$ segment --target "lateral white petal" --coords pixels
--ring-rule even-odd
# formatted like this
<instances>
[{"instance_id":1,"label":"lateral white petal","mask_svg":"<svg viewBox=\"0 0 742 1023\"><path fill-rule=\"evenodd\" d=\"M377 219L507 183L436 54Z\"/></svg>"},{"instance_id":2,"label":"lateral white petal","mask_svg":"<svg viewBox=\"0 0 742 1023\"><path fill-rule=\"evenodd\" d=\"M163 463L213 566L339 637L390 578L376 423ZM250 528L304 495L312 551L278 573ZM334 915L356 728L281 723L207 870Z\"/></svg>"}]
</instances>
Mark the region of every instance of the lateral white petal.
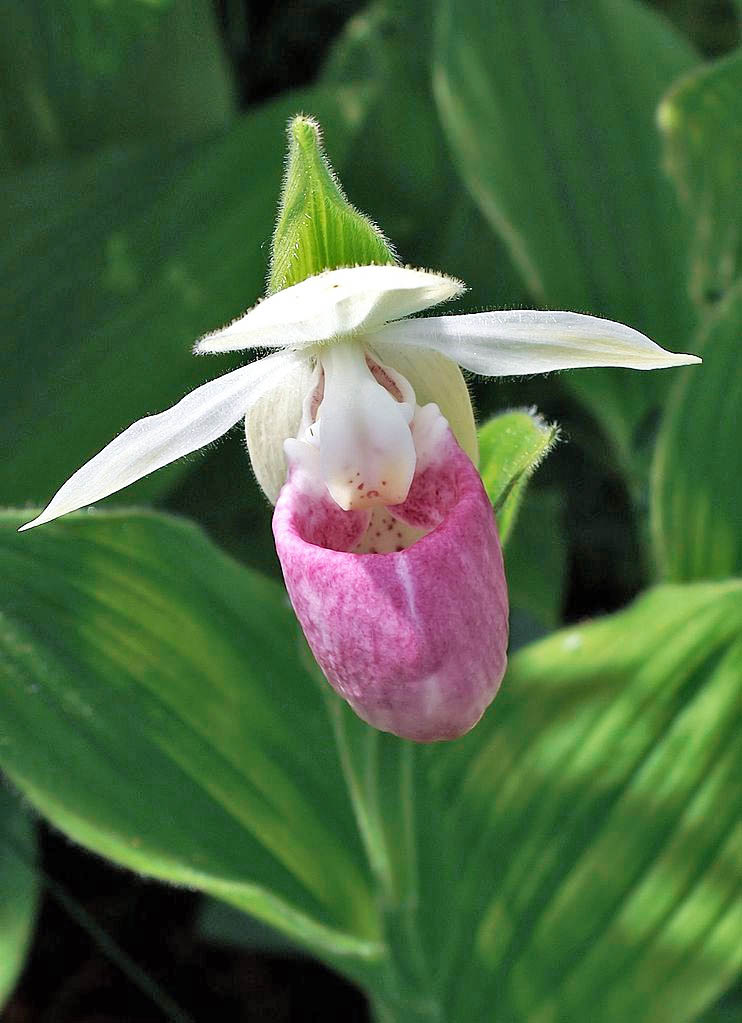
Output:
<instances>
[{"instance_id":1,"label":"lateral white petal","mask_svg":"<svg viewBox=\"0 0 742 1023\"><path fill-rule=\"evenodd\" d=\"M635 329L610 320L564 311L509 310L464 315L421 318L387 326L376 333L374 340L383 343L435 349L473 372L488 376L501 376L533 374L569 368L611 366L647 370L701 362L697 356L667 352Z\"/></svg>"},{"instance_id":2,"label":"lateral white petal","mask_svg":"<svg viewBox=\"0 0 742 1023\"><path fill-rule=\"evenodd\" d=\"M312 388L313 368L309 359L297 358L293 366L280 376L280 380L257 401L252 405L245 419L246 439L253 471L259 484L272 504L275 504L286 478L287 466L284 450L284 439L296 437L302 420L303 401Z\"/></svg>"},{"instance_id":3,"label":"lateral white petal","mask_svg":"<svg viewBox=\"0 0 742 1023\"><path fill-rule=\"evenodd\" d=\"M61 488L38 518L20 528L24 530L40 525L106 497L167 464L213 441L229 430L270 387L274 386L287 366L293 365L294 357L281 353L228 373L195 389L170 409L135 422L74 474Z\"/></svg>"},{"instance_id":4,"label":"lateral white petal","mask_svg":"<svg viewBox=\"0 0 742 1023\"><path fill-rule=\"evenodd\" d=\"M382 326L386 322L410 315L458 295L465 289L461 282L444 275L393 265L369 265L326 271L276 293L262 301L228 326L206 336L196 343L194 350L198 354L220 352L258 347L302 347Z\"/></svg>"}]
</instances>

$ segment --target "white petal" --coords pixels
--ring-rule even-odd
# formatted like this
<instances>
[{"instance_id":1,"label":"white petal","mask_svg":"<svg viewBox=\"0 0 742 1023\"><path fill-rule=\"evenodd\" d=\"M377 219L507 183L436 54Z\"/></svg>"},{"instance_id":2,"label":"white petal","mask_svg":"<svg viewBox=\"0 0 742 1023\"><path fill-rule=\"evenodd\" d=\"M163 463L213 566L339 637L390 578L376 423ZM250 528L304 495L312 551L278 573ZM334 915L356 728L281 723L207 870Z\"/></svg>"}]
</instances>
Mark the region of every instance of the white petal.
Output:
<instances>
[{"instance_id":1,"label":"white petal","mask_svg":"<svg viewBox=\"0 0 742 1023\"><path fill-rule=\"evenodd\" d=\"M407 403L398 401L377 382L366 364L364 350L360 344L350 342L329 347L322 357L325 379L324 396L318 412L320 464L321 473L331 495L338 505L345 510L370 508L378 504L391 505L405 501L414 474L416 458L410 423L412 411Z\"/></svg>"},{"instance_id":2,"label":"white petal","mask_svg":"<svg viewBox=\"0 0 742 1023\"><path fill-rule=\"evenodd\" d=\"M284 450L284 439L296 437L302 420L302 408L304 399L313 386L313 370L310 360L301 358L283 375L277 385L263 395L250 409L245 420L246 439L252 467L258 482L270 501L274 504L286 479L287 465Z\"/></svg>"},{"instance_id":3,"label":"white petal","mask_svg":"<svg viewBox=\"0 0 742 1023\"><path fill-rule=\"evenodd\" d=\"M273 387L288 365L292 366L295 358L284 354L277 354L222 376L195 389L170 409L135 422L74 474L61 488L43 512L33 521L23 526L22 530L37 526L102 499L169 463L217 439L235 424L269 387Z\"/></svg>"},{"instance_id":4,"label":"white petal","mask_svg":"<svg viewBox=\"0 0 742 1023\"><path fill-rule=\"evenodd\" d=\"M459 295L465 287L460 282L444 275L403 267L370 265L326 271L274 294L262 301L230 325L201 339L194 348L195 353L221 352L256 347L300 347L379 327L388 322L422 310Z\"/></svg>"},{"instance_id":5,"label":"white petal","mask_svg":"<svg viewBox=\"0 0 742 1023\"><path fill-rule=\"evenodd\" d=\"M570 368L609 366L646 370L701 362L697 356L667 352L641 333L627 326L609 320L571 312L550 312L530 310L510 310L455 316L421 318L387 326L375 334L373 341L391 345L433 348L471 371L488 376L502 376L532 374Z\"/></svg>"}]
</instances>

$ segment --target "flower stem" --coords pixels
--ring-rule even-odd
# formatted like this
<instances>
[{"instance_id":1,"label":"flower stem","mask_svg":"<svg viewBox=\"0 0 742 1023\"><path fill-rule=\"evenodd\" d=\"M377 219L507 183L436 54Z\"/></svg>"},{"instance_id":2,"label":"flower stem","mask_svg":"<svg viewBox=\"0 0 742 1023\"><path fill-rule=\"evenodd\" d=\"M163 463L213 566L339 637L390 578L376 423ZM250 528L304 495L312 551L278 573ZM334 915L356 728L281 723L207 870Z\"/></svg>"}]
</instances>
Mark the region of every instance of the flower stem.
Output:
<instances>
[{"instance_id":1,"label":"flower stem","mask_svg":"<svg viewBox=\"0 0 742 1023\"><path fill-rule=\"evenodd\" d=\"M326 697L339 757L357 825L377 891L377 902L384 941L388 950L377 975L377 981L368 991L378 1023L437 1023L442 1020L441 1008L434 993L433 978L418 927L419 887L416 806L416 751L414 743L386 736L360 723L334 694L327 692Z\"/></svg>"}]
</instances>

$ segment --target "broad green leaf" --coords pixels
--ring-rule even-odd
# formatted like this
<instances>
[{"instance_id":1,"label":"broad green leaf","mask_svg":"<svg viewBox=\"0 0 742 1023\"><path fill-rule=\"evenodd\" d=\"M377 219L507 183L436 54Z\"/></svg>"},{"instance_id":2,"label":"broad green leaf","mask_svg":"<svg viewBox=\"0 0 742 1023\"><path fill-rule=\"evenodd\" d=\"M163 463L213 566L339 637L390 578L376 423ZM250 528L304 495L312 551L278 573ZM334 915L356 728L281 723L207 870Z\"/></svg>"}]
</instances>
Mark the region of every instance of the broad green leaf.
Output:
<instances>
[{"instance_id":1,"label":"broad green leaf","mask_svg":"<svg viewBox=\"0 0 742 1023\"><path fill-rule=\"evenodd\" d=\"M739 822L742 799L739 677L742 670L742 582L658 588L620 615L561 632L516 654L497 702L470 736L448 745L415 746L367 728L303 667L281 591L222 557L189 526L149 514L80 515L29 538L2 531L0 547L3 586L2 762L12 778L53 822L89 846L139 870L198 887L252 912L365 982L385 1019L476 1023L493 1018L538 1023L560 1019L688 1023L729 987L740 964ZM381 937L394 962L382 958Z\"/></svg>"},{"instance_id":2,"label":"broad green leaf","mask_svg":"<svg viewBox=\"0 0 742 1023\"><path fill-rule=\"evenodd\" d=\"M533 410L511 410L494 417L478 431L480 450L480 471L485 487L495 509L502 543L506 544L516 518L527 480L552 448L558 436L558 427L548 424Z\"/></svg>"},{"instance_id":3,"label":"broad green leaf","mask_svg":"<svg viewBox=\"0 0 742 1023\"><path fill-rule=\"evenodd\" d=\"M669 85L697 61L689 45L657 15L632 0L578 0L568 3L473 0L439 0L434 83L441 119L464 182L495 230L506 242L536 303L554 308L584 311L629 323L671 349L684 350L693 319L685 282L685 224L661 169L654 108ZM626 466L630 465L634 432L670 384L672 374L638 375L627 370L592 371L566 375L565 384L585 402L608 431Z\"/></svg>"},{"instance_id":4,"label":"broad green leaf","mask_svg":"<svg viewBox=\"0 0 742 1023\"><path fill-rule=\"evenodd\" d=\"M7 0L0 15L0 57L2 89L0 96L0 131L10 162L20 166L53 155L90 150L110 142L150 138L160 141L194 139L223 130L234 117L235 105L230 72L216 26L213 5L206 0L149 0L145 3L95 3L90 0L71 0L63 4L42 0Z\"/></svg>"},{"instance_id":5,"label":"broad green leaf","mask_svg":"<svg viewBox=\"0 0 742 1023\"><path fill-rule=\"evenodd\" d=\"M740 184L740 163L742 159L742 50L705 66L681 79L662 102L657 116L664 137L666 165L675 182L680 198L688 208L694 226L691 249L691 293L700 306L712 304L722 297L740 275L740 262L742 255L742 188Z\"/></svg>"},{"instance_id":6,"label":"broad green leaf","mask_svg":"<svg viewBox=\"0 0 742 1023\"><path fill-rule=\"evenodd\" d=\"M25 961L33 930L39 895L38 879L34 867L36 857L35 838L32 824L17 798L0 781L0 1010L11 992Z\"/></svg>"},{"instance_id":7,"label":"broad green leaf","mask_svg":"<svg viewBox=\"0 0 742 1023\"><path fill-rule=\"evenodd\" d=\"M524 1023L589 1020L593 1023L690 1023L731 985L742 963L742 899L738 875L742 844L742 738L738 729L742 664L742 582L658 587L620 614L564 630L515 654L500 694L480 726L458 743L422 750L430 788L418 807L421 923L443 1020L457 1021L503 1020Z\"/></svg>"},{"instance_id":8,"label":"broad green leaf","mask_svg":"<svg viewBox=\"0 0 742 1023\"><path fill-rule=\"evenodd\" d=\"M519 508L515 525L509 537L505 554L505 566L511 608L527 612L543 625L551 629L559 624L564 592L567 549L563 520L565 512L565 502L562 494L552 489L530 488Z\"/></svg>"},{"instance_id":9,"label":"broad green leaf","mask_svg":"<svg viewBox=\"0 0 742 1023\"><path fill-rule=\"evenodd\" d=\"M269 294L297 283L326 269L357 265L396 263L396 258L389 244L375 225L349 203L324 152L319 124L310 117L298 116L291 121L288 131L289 148L278 216L271 249L271 265L267 290Z\"/></svg>"},{"instance_id":10,"label":"broad green leaf","mask_svg":"<svg viewBox=\"0 0 742 1023\"><path fill-rule=\"evenodd\" d=\"M705 362L693 372L684 372L677 382L658 437L652 474L652 526L659 569L670 579L680 581L725 577L742 573L742 479L739 472L739 424L742 413L742 376L739 365L742 330L742 281L725 298L708 322L698 346Z\"/></svg>"},{"instance_id":11,"label":"broad green leaf","mask_svg":"<svg viewBox=\"0 0 742 1023\"><path fill-rule=\"evenodd\" d=\"M282 169L286 120L299 109L311 109L331 127L327 148L338 162L344 160L356 122L357 94L337 89L293 94L240 119L225 137L178 149L111 149L89 157L57 163L0 180L0 261L3 267L0 329L9 343L3 366L6 399L0 408L0 425L9 457L0 464L0 493L5 502L44 502L71 473L134 420L173 405L188 389L235 366L229 358L195 359L189 351L195 338L235 317L262 295ZM142 500L166 489L187 463L180 463L149 478L124 495L124 500Z\"/></svg>"},{"instance_id":12,"label":"broad green leaf","mask_svg":"<svg viewBox=\"0 0 742 1023\"><path fill-rule=\"evenodd\" d=\"M144 874L203 890L248 911L352 972L379 955L377 915L320 688L301 664L292 613L281 587L233 563L187 523L149 513L78 514L29 538L14 533L23 516L5 512L0 527L0 717L0 766L40 812L76 841Z\"/></svg>"}]
</instances>

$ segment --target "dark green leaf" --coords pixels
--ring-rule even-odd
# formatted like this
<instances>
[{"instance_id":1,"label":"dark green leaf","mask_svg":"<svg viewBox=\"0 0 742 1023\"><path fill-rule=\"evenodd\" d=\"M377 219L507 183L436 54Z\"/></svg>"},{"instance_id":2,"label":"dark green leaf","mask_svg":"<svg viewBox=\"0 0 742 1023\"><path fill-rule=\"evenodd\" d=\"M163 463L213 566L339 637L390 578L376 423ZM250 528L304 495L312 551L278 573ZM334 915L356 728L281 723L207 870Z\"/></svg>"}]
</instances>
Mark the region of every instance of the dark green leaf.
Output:
<instances>
[{"instance_id":1,"label":"dark green leaf","mask_svg":"<svg viewBox=\"0 0 742 1023\"><path fill-rule=\"evenodd\" d=\"M669 348L682 349L689 336L692 319L685 281L685 225L660 167L654 107L675 77L692 67L696 59L688 44L656 14L632 0L579 0L569 3L474 0L440 0L434 80L441 117L464 181L487 218L507 244L537 304L586 311L632 324ZM626 370L594 371L569 374L564 382L583 399L607 429L628 466L635 430L670 382L670 373L638 376Z\"/></svg>"},{"instance_id":2,"label":"dark green leaf","mask_svg":"<svg viewBox=\"0 0 742 1023\"><path fill-rule=\"evenodd\" d=\"M204 897L199 910L196 926L200 937L206 941L221 945L235 946L260 951L270 951L283 954L293 951L295 947L283 934L250 915L222 901L208 897Z\"/></svg>"},{"instance_id":3,"label":"dark green leaf","mask_svg":"<svg viewBox=\"0 0 742 1023\"><path fill-rule=\"evenodd\" d=\"M193 341L202 333L234 318L262 294L283 162L285 123L298 108L311 109L333 128L327 141L332 155L342 160L352 137L354 110L351 93L337 89L297 93L243 117L225 137L180 149L109 150L91 157L52 165L0 180L0 260L3 266L0 326L8 344L4 361L5 401L0 408L0 425L7 450L13 453L0 464L0 492L5 502L44 501L79 466L136 419L174 404L189 388L234 367L234 359L196 360L189 351ZM187 463L180 463L149 478L126 493L124 500L141 500L166 489Z\"/></svg>"},{"instance_id":4,"label":"dark green leaf","mask_svg":"<svg viewBox=\"0 0 742 1023\"><path fill-rule=\"evenodd\" d=\"M553 490L530 489L521 504L514 529L510 536L505 553L505 564L511 608L528 612L545 627L555 628L559 622L564 593L566 562L566 543L563 521L565 511L563 495Z\"/></svg>"},{"instance_id":5,"label":"dark green leaf","mask_svg":"<svg viewBox=\"0 0 742 1023\"><path fill-rule=\"evenodd\" d=\"M659 108L659 122L664 138L667 167L675 182L680 198L688 208L694 225L691 252L691 291L696 301L703 306L716 303L740 275L740 261L742 257L742 186L740 182L740 167L742 160L742 50L731 56L707 65L685 77L672 89Z\"/></svg>"},{"instance_id":6,"label":"dark green leaf","mask_svg":"<svg viewBox=\"0 0 742 1023\"><path fill-rule=\"evenodd\" d=\"M11 992L24 964L34 925L39 894L38 880L34 867L36 856L35 837L32 823L16 797L0 782L0 1010ZM5 741L4 729L0 725L0 743Z\"/></svg>"},{"instance_id":7,"label":"dark green leaf","mask_svg":"<svg viewBox=\"0 0 742 1023\"><path fill-rule=\"evenodd\" d=\"M738 1023L742 1016L742 980L739 980L736 985L722 996L715 1005L701 1016L697 1023Z\"/></svg>"},{"instance_id":8,"label":"dark green leaf","mask_svg":"<svg viewBox=\"0 0 742 1023\"><path fill-rule=\"evenodd\" d=\"M376 911L321 692L301 663L292 615L281 588L232 562L185 522L144 513L78 515L30 536L14 533L22 517L6 512L0 531L0 653L0 719L3 723L0 764L36 807L77 842L146 874L201 889L246 910L350 969L378 955Z\"/></svg>"},{"instance_id":9,"label":"dark green leaf","mask_svg":"<svg viewBox=\"0 0 742 1023\"><path fill-rule=\"evenodd\" d=\"M664 575L678 581L724 577L742 573L742 478L739 471L739 425L742 415L742 377L739 366L742 325L742 281L729 293L708 323L698 346L705 364L684 370L676 385L658 438L652 476L652 522L658 563Z\"/></svg>"},{"instance_id":10,"label":"dark green leaf","mask_svg":"<svg viewBox=\"0 0 742 1023\"><path fill-rule=\"evenodd\" d=\"M525 295L505 248L495 236L461 183L447 151L432 94L430 75L431 6L423 0L415 0L404 5L393 2L376 2L351 20L332 51L322 80L335 85L362 84L371 89L371 100L365 108L363 129L357 133L351 158L343 169L343 182L352 200L373 215L393 243L405 263L441 270L465 281L469 290L457 304L455 312L516 303Z\"/></svg>"},{"instance_id":11,"label":"dark green leaf","mask_svg":"<svg viewBox=\"0 0 742 1023\"><path fill-rule=\"evenodd\" d=\"M70 0L62 5L44 0L7 0L0 15L0 132L11 163L21 165L54 155L92 149L106 143L150 137L159 141L197 138L225 129L235 112L231 75L218 34L212 4L206 0L150 0L146 3L94 3L89 0Z\"/></svg>"}]
</instances>

